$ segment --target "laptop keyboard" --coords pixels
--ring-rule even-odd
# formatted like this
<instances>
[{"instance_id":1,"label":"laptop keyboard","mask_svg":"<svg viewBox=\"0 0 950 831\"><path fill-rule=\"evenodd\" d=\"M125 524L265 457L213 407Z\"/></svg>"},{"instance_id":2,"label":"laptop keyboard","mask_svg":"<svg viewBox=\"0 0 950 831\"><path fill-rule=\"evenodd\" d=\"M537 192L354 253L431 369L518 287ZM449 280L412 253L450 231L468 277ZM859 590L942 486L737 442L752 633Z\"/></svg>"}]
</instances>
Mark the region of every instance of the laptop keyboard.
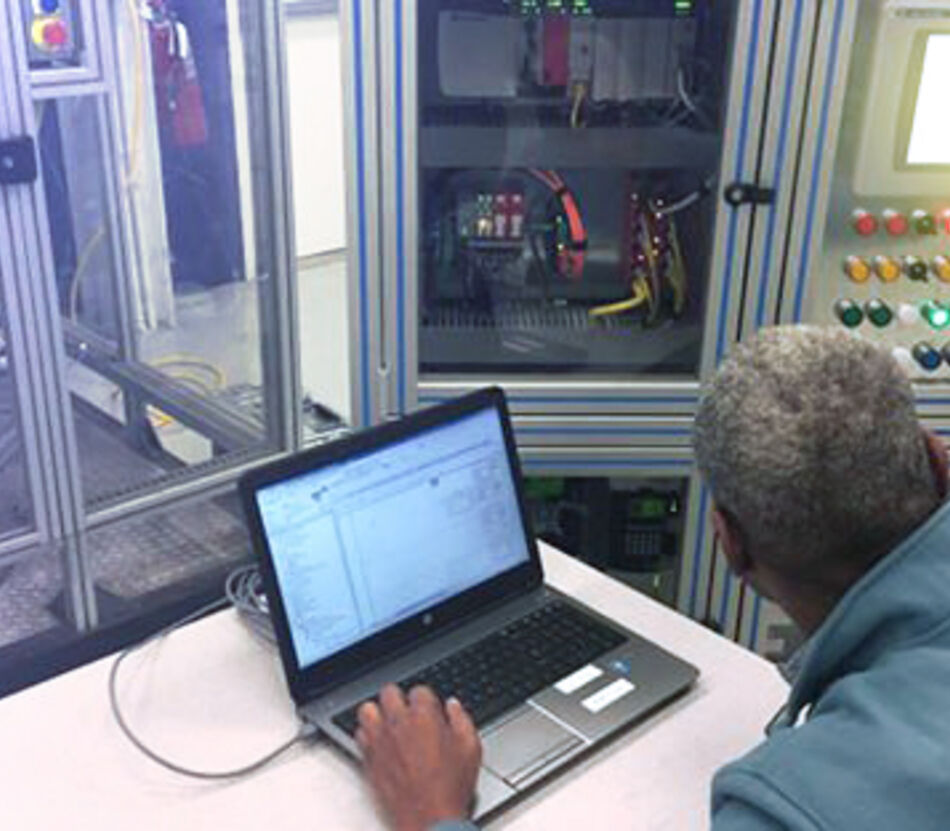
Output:
<instances>
[{"instance_id":1,"label":"laptop keyboard","mask_svg":"<svg viewBox=\"0 0 950 831\"><path fill-rule=\"evenodd\" d=\"M416 674L400 680L397 684L405 691L420 684L431 687L442 700L452 696L460 700L479 728L541 690L626 641L625 636L562 601L551 601L539 609ZM356 730L359 704L333 717L332 722L352 736Z\"/></svg>"}]
</instances>

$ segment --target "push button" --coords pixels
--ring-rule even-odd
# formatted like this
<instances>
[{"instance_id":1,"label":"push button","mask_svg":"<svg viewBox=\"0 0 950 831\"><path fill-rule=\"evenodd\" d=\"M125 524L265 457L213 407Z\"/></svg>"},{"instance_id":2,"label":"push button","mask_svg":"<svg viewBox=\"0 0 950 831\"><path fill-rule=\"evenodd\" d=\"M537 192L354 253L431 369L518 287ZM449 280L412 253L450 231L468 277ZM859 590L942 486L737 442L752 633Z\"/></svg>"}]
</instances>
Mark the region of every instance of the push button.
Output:
<instances>
[{"instance_id":1,"label":"push button","mask_svg":"<svg viewBox=\"0 0 950 831\"><path fill-rule=\"evenodd\" d=\"M909 231L909 223L907 217L895 210L885 210L883 214L884 226L888 234L892 236L903 236Z\"/></svg>"},{"instance_id":2,"label":"push button","mask_svg":"<svg viewBox=\"0 0 950 831\"><path fill-rule=\"evenodd\" d=\"M873 267L875 272L881 280L888 283L893 282L899 279L901 271L900 263L894 258L888 256L878 255L873 260Z\"/></svg>"},{"instance_id":3,"label":"push button","mask_svg":"<svg viewBox=\"0 0 950 831\"><path fill-rule=\"evenodd\" d=\"M902 258L902 265L904 271L910 279L919 282L925 282L928 277L928 266L920 257L907 255Z\"/></svg>"},{"instance_id":4,"label":"push button","mask_svg":"<svg viewBox=\"0 0 950 831\"><path fill-rule=\"evenodd\" d=\"M856 233L860 236L867 237L872 236L877 232L878 224L876 217L868 211L861 209L856 209L852 214L852 225Z\"/></svg>"},{"instance_id":5,"label":"push button","mask_svg":"<svg viewBox=\"0 0 950 831\"><path fill-rule=\"evenodd\" d=\"M920 312L922 316L933 329L940 330L944 330L950 323L950 309L938 302L930 300L922 304L920 308Z\"/></svg>"},{"instance_id":6,"label":"push button","mask_svg":"<svg viewBox=\"0 0 950 831\"><path fill-rule=\"evenodd\" d=\"M879 299L874 298L866 302L864 308L865 313L869 321L875 326L879 328L883 328L890 324L893 319L894 315L892 311L888 305Z\"/></svg>"},{"instance_id":7,"label":"push button","mask_svg":"<svg viewBox=\"0 0 950 831\"><path fill-rule=\"evenodd\" d=\"M927 211L923 210L915 210L912 214L912 220L915 232L919 235L933 235L937 233L937 224L934 216Z\"/></svg>"},{"instance_id":8,"label":"push button","mask_svg":"<svg viewBox=\"0 0 950 831\"><path fill-rule=\"evenodd\" d=\"M912 355L920 367L929 372L935 371L940 366L942 359L941 354L930 344L926 342L919 342L912 348Z\"/></svg>"},{"instance_id":9,"label":"push button","mask_svg":"<svg viewBox=\"0 0 950 831\"><path fill-rule=\"evenodd\" d=\"M863 322L864 314L861 309L853 300L847 299L841 299L834 305L834 310L836 315L843 325L849 328L854 328L858 326Z\"/></svg>"},{"instance_id":10,"label":"push button","mask_svg":"<svg viewBox=\"0 0 950 831\"><path fill-rule=\"evenodd\" d=\"M844 270L847 276L854 282L859 283L863 283L867 282L871 275L872 271L870 265L864 258L857 256L849 256L845 261L844 266Z\"/></svg>"}]
</instances>

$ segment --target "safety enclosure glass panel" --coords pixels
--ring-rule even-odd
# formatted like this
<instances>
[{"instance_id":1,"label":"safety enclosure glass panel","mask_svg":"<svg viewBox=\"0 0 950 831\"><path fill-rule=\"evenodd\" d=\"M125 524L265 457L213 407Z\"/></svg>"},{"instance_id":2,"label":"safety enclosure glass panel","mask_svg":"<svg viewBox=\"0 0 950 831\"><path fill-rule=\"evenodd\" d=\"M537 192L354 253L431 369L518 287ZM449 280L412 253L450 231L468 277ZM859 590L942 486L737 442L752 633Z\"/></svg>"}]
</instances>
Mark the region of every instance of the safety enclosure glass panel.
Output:
<instances>
[{"instance_id":1,"label":"safety enclosure glass panel","mask_svg":"<svg viewBox=\"0 0 950 831\"><path fill-rule=\"evenodd\" d=\"M525 497L534 532L541 539L672 607L676 606L678 600L686 510L687 480L635 477L529 476L525 480Z\"/></svg>"},{"instance_id":2,"label":"safety enclosure glass panel","mask_svg":"<svg viewBox=\"0 0 950 831\"><path fill-rule=\"evenodd\" d=\"M42 175L86 505L92 510L277 446L278 366L269 335L277 330L274 266L272 162L261 48L262 28L253 3L164 0L136 3L115 0L79 24L97 28L107 61L108 93L85 95L71 85L38 87L36 110Z\"/></svg>"},{"instance_id":3,"label":"safety enclosure glass panel","mask_svg":"<svg viewBox=\"0 0 950 831\"><path fill-rule=\"evenodd\" d=\"M10 343L7 307L0 293L0 546L6 541L21 536L35 528L35 515L30 486L30 474L24 444L20 402L17 393L19 386L17 376L18 356L16 360ZM0 263L0 278L4 269Z\"/></svg>"},{"instance_id":4,"label":"safety enclosure glass panel","mask_svg":"<svg viewBox=\"0 0 950 831\"><path fill-rule=\"evenodd\" d=\"M5 292L0 288L0 691L4 690L5 660L32 660L31 645L38 639L50 640L67 636L71 624L62 550L38 534L38 507L34 500L37 471L36 455L25 442L24 424L31 411L26 402L29 382L26 376L26 363L20 350L21 336L5 298ZM9 270L11 250L0 254L0 283L4 283ZM2 196L0 196L0 229L4 226Z\"/></svg>"},{"instance_id":5,"label":"safety enclosure glass panel","mask_svg":"<svg viewBox=\"0 0 950 831\"><path fill-rule=\"evenodd\" d=\"M295 307L280 71L279 8L264 0L15 0L0 6L0 136L10 130L23 145L35 147L36 176L0 184L0 311L0 602L0 688L24 683L95 649L98 642L115 644L221 594L225 574L251 556L233 485L240 469L258 458L298 448L307 425L320 432L334 416L299 395L292 332Z\"/></svg>"},{"instance_id":6,"label":"safety enclosure glass panel","mask_svg":"<svg viewBox=\"0 0 950 831\"><path fill-rule=\"evenodd\" d=\"M522 373L534 371L694 375L699 365L716 204L713 197L721 154L735 4L688 0L648 3L623 0L446 0L417 3L419 296L419 354L422 373Z\"/></svg>"},{"instance_id":7,"label":"safety enclosure glass panel","mask_svg":"<svg viewBox=\"0 0 950 831\"><path fill-rule=\"evenodd\" d=\"M854 20L855 35L850 46L848 76L818 266L811 270L799 315L802 319L843 327L890 348L914 378L921 382L950 381L950 119L945 90L950 64L950 4L893 0L863 3Z\"/></svg>"}]
</instances>

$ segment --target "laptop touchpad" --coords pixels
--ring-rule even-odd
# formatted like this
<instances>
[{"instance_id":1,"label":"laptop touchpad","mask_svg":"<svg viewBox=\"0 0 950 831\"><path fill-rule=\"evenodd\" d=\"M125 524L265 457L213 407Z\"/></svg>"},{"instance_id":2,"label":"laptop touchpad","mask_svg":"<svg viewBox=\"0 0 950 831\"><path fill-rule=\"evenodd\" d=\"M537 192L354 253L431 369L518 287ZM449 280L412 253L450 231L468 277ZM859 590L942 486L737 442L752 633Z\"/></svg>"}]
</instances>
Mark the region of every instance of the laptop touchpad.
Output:
<instances>
[{"instance_id":1,"label":"laptop touchpad","mask_svg":"<svg viewBox=\"0 0 950 831\"><path fill-rule=\"evenodd\" d=\"M498 727L483 735L483 765L514 786L581 743L580 739L540 712L530 707L526 706Z\"/></svg>"}]
</instances>

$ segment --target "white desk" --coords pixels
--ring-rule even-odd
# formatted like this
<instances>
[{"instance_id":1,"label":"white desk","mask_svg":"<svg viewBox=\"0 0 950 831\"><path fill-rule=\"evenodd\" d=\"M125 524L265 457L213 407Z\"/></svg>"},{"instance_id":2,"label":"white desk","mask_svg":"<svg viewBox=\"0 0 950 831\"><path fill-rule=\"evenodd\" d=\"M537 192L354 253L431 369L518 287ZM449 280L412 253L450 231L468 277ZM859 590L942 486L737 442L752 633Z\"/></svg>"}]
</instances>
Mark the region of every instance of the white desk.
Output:
<instances>
[{"instance_id":1,"label":"white desk","mask_svg":"<svg viewBox=\"0 0 950 831\"><path fill-rule=\"evenodd\" d=\"M236 783L208 784L175 776L142 757L117 730L106 703L110 657L0 701L0 814L4 828L26 831L66 828L102 831L190 831L194 829L267 829L271 831L368 831L381 828L354 765L326 744L298 747L264 771ZM561 776L490 824L492 829L678 830L707 828L709 783L714 771L761 740L763 727L784 700L787 687L770 664L572 559L542 547L547 580L701 668L698 687L677 703ZM296 732L297 726L276 655L249 634L231 610L191 625L126 662L120 687L125 709L134 727L160 752L192 768L234 768L263 754Z\"/></svg>"}]
</instances>

